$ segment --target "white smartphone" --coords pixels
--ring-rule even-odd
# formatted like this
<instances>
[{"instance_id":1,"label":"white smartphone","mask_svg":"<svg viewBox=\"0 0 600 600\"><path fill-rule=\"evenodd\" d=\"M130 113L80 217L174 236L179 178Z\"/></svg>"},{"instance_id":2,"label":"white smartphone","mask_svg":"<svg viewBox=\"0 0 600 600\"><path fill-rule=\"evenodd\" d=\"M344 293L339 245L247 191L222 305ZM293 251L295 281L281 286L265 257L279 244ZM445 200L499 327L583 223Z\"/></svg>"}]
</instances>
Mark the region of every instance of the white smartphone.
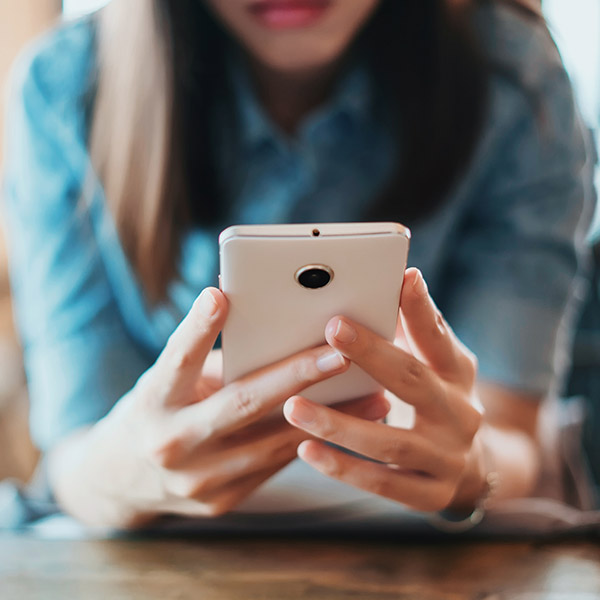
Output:
<instances>
[{"instance_id":1,"label":"white smartphone","mask_svg":"<svg viewBox=\"0 0 600 600\"><path fill-rule=\"evenodd\" d=\"M335 315L345 315L389 340L394 338L399 307L399 302L410 242L410 229L396 223L328 223L320 224L234 226L224 229L219 238L220 254L220 286L229 301L229 313L222 335L224 380L227 384L255 370L278 361L304 349L323 344L325 324ZM347 372L307 388L302 395L312 400L328 404L368 395L381 389L379 384L354 363Z\"/></svg>"}]
</instances>

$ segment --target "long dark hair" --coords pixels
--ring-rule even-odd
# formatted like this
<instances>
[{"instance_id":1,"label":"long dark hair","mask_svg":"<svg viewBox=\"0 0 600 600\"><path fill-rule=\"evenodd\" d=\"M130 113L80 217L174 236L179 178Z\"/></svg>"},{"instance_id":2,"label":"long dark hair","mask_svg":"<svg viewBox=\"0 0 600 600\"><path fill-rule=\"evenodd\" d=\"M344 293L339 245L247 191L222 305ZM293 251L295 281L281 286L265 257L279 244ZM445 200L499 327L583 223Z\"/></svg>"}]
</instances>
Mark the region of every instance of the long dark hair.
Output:
<instances>
[{"instance_id":1,"label":"long dark hair","mask_svg":"<svg viewBox=\"0 0 600 600\"><path fill-rule=\"evenodd\" d=\"M200 0L114 0L99 16L98 55L99 71L92 117L90 145L93 164L104 186L123 246L152 302L164 298L168 283L175 278L182 234L195 221L210 225L222 209L209 140L209 120L215 102L228 93L223 56L231 39ZM394 125L402 139L399 163L392 182L364 218L392 218L413 225L438 208L470 162L486 116L490 67L480 48L474 25L474 11L495 0L383 0L354 43L368 62L375 82L396 108ZM517 0L499 0L532 14L537 14ZM127 39L128 53L122 52Z\"/></svg>"}]
</instances>

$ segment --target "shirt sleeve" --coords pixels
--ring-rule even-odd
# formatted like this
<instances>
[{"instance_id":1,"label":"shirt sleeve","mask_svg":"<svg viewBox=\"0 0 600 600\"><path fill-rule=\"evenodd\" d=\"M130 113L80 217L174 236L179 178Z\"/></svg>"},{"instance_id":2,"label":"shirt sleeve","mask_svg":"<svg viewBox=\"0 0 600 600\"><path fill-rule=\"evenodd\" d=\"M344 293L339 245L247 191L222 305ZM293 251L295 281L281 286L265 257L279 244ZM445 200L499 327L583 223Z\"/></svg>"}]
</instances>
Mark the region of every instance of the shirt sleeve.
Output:
<instances>
[{"instance_id":1,"label":"shirt sleeve","mask_svg":"<svg viewBox=\"0 0 600 600\"><path fill-rule=\"evenodd\" d=\"M468 216L456 234L454 250L450 257L446 287L452 291L445 298L443 310L458 335L478 356L481 378L526 391L545 394L550 390L557 374L563 373L567 365L571 322L583 247L582 217L592 216L584 197L592 171L586 157L585 133L577 114L569 83L562 67L557 66L545 74L541 86L535 91L539 104L508 83L498 83L493 128L502 132L494 143L488 171L471 196Z\"/></svg>"},{"instance_id":2,"label":"shirt sleeve","mask_svg":"<svg viewBox=\"0 0 600 600\"><path fill-rule=\"evenodd\" d=\"M63 90L68 83L68 71L58 98L45 78L49 65L36 56L20 62L14 72L11 98L7 115L6 159L3 195L3 222L8 241L13 301L17 323L22 342L29 389L32 437L39 448L45 451L74 429L95 422L104 416L119 398L128 391L150 363L149 358L127 333L115 301L95 239L89 214L81 201L82 183L86 174L76 165L90 162L76 159L84 150L71 143L77 128L74 115L82 114L77 100Z\"/></svg>"}]
</instances>

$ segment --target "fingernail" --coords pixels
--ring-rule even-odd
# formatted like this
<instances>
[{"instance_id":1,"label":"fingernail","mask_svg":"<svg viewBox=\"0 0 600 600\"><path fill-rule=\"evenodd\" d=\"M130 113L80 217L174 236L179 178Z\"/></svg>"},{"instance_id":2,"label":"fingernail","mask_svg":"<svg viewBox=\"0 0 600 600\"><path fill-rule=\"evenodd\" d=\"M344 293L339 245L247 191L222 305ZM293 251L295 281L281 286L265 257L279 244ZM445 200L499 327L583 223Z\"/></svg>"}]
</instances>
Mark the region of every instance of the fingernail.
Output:
<instances>
[{"instance_id":1,"label":"fingernail","mask_svg":"<svg viewBox=\"0 0 600 600\"><path fill-rule=\"evenodd\" d=\"M345 361L343 356L337 352L334 351L320 356L316 361L316 365L318 369L322 372L329 372L336 371L340 369L345 365Z\"/></svg>"},{"instance_id":2,"label":"fingernail","mask_svg":"<svg viewBox=\"0 0 600 600\"><path fill-rule=\"evenodd\" d=\"M381 419L387 415L390 409L390 403L384 398L379 398L376 402L372 404L365 410L364 414L364 418L368 420L377 420Z\"/></svg>"},{"instance_id":3,"label":"fingernail","mask_svg":"<svg viewBox=\"0 0 600 600\"><path fill-rule=\"evenodd\" d=\"M292 410L288 414L293 420L299 424L304 425L310 425L315 421L316 417L316 411L310 406L304 402L295 400L292 405Z\"/></svg>"},{"instance_id":4,"label":"fingernail","mask_svg":"<svg viewBox=\"0 0 600 600\"><path fill-rule=\"evenodd\" d=\"M413 290L418 294L424 296L428 295L428 287L426 283L420 270L418 270L417 275L413 284Z\"/></svg>"},{"instance_id":5,"label":"fingernail","mask_svg":"<svg viewBox=\"0 0 600 600\"><path fill-rule=\"evenodd\" d=\"M198 301L198 306L200 311L203 315L207 317L211 317L215 315L218 310L219 306L214 297L211 290L205 288L200 295Z\"/></svg>"},{"instance_id":6,"label":"fingernail","mask_svg":"<svg viewBox=\"0 0 600 600\"><path fill-rule=\"evenodd\" d=\"M308 460L308 454L310 450L310 445L309 441L305 440L306 441L301 442L299 446L298 445L297 453L300 458L304 460Z\"/></svg>"},{"instance_id":7,"label":"fingernail","mask_svg":"<svg viewBox=\"0 0 600 600\"><path fill-rule=\"evenodd\" d=\"M334 336L335 340L342 343L349 343L353 342L357 339L358 335L355 329L345 322L341 320L339 320Z\"/></svg>"}]
</instances>

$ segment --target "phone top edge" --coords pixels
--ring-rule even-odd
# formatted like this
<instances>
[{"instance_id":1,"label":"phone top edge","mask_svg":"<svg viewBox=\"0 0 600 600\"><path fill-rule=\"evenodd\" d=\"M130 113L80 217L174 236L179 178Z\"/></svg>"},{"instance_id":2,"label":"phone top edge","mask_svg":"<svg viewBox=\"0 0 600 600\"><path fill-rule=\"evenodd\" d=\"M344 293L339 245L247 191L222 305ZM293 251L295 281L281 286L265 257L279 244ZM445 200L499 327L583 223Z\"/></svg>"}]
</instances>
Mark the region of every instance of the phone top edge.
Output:
<instances>
[{"instance_id":1,"label":"phone top edge","mask_svg":"<svg viewBox=\"0 0 600 600\"><path fill-rule=\"evenodd\" d=\"M317 223L262 225L235 225L228 227L219 234L219 244L221 245L233 238L272 237L324 238L367 235L387 235L392 234L404 236L408 241L412 236L409 228L399 223L391 222L369 222L365 223Z\"/></svg>"}]
</instances>

